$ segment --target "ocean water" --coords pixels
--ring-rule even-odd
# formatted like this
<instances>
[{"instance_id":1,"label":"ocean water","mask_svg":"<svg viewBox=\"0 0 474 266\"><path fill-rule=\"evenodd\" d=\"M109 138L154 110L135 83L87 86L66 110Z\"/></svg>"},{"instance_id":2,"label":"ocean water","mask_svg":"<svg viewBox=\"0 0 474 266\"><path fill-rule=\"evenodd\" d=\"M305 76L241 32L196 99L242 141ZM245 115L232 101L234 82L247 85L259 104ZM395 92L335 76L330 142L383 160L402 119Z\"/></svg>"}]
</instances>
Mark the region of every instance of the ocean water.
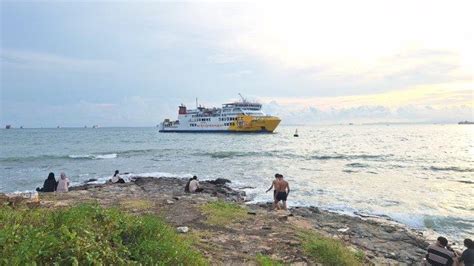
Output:
<instances>
[{"instance_id":1,"label":"ocean water","mask_svg":"<svg viewBox=\"0 0 474 266\"><path fill-rule=\"evenodd\" d=\"M57 176L64 171L76 185L94 177L102 181L110 178L116 168L129 175L190 177L195 174L202 180L221 177L232 180L232 186L245 189L250 200L257 202L272 201L272 192L264 193L271 184L274 173L282 173L290 184L289 206L312 205L342 213L385 216L414 228L445 235L457 241L474 235L474 125L339 125L335 126L280 126L275 134L200 134L158 133L157 128L39 129L20 129L0 130L0 192L27 191L42 185L43 181L51 170ZM292 137L296 127L300 135L299 139Z\"/></svg>"}]
</instances>

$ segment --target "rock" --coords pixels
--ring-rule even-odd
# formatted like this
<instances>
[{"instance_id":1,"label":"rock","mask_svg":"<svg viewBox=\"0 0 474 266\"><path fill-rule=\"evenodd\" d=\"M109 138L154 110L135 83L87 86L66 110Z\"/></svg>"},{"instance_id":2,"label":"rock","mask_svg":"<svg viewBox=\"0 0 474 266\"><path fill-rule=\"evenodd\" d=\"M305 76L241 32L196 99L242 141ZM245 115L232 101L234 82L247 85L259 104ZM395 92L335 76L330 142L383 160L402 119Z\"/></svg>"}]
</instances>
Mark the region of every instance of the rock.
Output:
<instances>
[{"instance_id":1,"label":"rock","mask_svg":"<svg viewBox=\"0 0 474 266\"><path fill-rule=\"evenodd\" d=\"M314 206L312 206L308 208L312 211L312 212L318 214L322 212L319 210L320 209Z\"/></svg>"},{"instance_id":2,"label":"rock","mask_svg":"<svg viewBox=\"0 0 474 266\"><path fill-rule=\"evenodd\" d=\"M94 182L98 181L98 179L94 178L90 178L92 179L87 179L89 180L85 181L85 183Z\"/></svg>"},{"instance_id":3,"label":"rock","mask_svg":"<svg viewBox=\"0 0 474 266\"><path fill-rule=\"evenodd\" d=\"M345 228L341 228L336 231L344 233L346 232L351 228L347 227Z\"/></svg>"},{"instance_id":4,"label":"rock","mask_svg":"<svg viewBox=\"0 0 474 266\"><path fill-rule=\"evenodd\" d=\"M179 233L187 233L189 230L190 229L186 226L181 226L183 227L178 227L176 228Z\"/></svg>"},{"instance_id":5,"label":"rock","mask_svg":"<svg viewBox=\"0 0 474 266\"><path fill-rule=\"evenodd\" d=\"M174 197L173 198L173 199L178 200L181 198L176 196Z\"/></svg>"},{"instance_id":6,"label":"rock","mask_svg":"<svg viewBox=\"0 0 474 266\"><path fill-rule=\"evenodd\" d=\"M270 226L262 226L262 230L270 230L273 228Z\"/></svg>"},{"instance_id":7,"label":"rock","mask_svg":"<svg viewBox=\"0 0 474 266\"><path fill-rule=\"evenodd\" d=\"M248 211L247 214L251 215L255 215L258 214L254 211Z\"/></svg>"},{"instance_id":8,"label":"rock","mask_svg":"<svg viewBox=\"0 0 474 266\"><path fill-rule=\"evenodd\" d=\"M216 185L225 185L227 183L231 183L231 181L227 179L222 178L218 178L215 180L207 181L210 183Z\"/></svg>"},{"instance_id":9,"label":"rock","mask_svg":"<svg viewBox=\"0 0 474 266\"><path fill-rule=\"evenodd\" d=\"M174 201L170 200L166 200L166 203L169 204L174 204Z\"/></svg>"}]
</instances>

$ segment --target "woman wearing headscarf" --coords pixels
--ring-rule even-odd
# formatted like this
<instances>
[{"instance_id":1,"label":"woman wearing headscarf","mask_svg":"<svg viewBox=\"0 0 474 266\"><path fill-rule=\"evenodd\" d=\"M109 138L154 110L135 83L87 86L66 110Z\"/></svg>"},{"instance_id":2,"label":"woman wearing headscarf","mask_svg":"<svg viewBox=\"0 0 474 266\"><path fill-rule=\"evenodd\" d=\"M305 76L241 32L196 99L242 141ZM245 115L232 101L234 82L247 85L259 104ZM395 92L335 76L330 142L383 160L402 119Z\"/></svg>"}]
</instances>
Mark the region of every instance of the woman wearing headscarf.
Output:
<instances>
[{"instance_id":1,"label":"woman wearing headscarf","mask_svg":"<svg viewBox=\"0 0 474 266\"><path fill-rule=\"evenodd\" d=\"M57 183L55 179L54 173L50 172L52 173L49 173L48 177L44 182L43 188L37 188L36 190L40 192L52 192L56 191Z\"/></svg>"},{"instance_id":2,"label":"woman wearing headscarf","mask_svg":"<svg viewBox=\"0 0 474 266\"><path fill-rule=\"evenodd\" d=\"M66 173L62 172L58 181L57 190L57 192L68 192L69 183L70 183L69 179L68 178L65 174Z\"/></svg>"}]
</instances>

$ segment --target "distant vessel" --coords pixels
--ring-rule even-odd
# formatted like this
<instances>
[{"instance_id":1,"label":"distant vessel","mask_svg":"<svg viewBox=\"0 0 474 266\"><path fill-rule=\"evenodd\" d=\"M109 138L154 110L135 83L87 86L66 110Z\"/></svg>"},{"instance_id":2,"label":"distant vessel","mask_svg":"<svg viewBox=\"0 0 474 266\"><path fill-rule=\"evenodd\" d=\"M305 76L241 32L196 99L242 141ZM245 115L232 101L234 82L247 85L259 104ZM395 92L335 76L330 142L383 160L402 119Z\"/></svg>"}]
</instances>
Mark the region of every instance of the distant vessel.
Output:
<instances>
[{"instance_id":1,"label":"distant vessel","mask_svg":"<svg viewBox=\"0 0 474 266\"><path fill-rule=\"evenodd\" d=\"M474 122L465 120L466 121L462 121L458 122L459 125L472 124L474 124Z\"/></svg>"},{"instance_id":2,"label":"distant vessel","mask_svg":"<svg viewBox=\"0 0 474 266\"><path fill-rule=\"evenodd\" d=\"M99 128L99 126L97 125L93 125L92 128Z\"/></svg>"},{"instance_id":3,"label":"distant vessel","mask_svg":"<svg viewBox=\"0 0 474 266\"><path fill-rule=\"evenodd\" d=\"M265 132L270 133L274 131L281 121L278 117L267 115L261 112L262 104L248 101L239 94L242 98L241 101L223 104L221 108L206 108L198 105L196 99L196 109L189 109L183 104L179 105L178 119L174 121L166 118L159 126L159 132Z\"/></svg>"},{"instance_id":4,"label":"distant vessel","mask_svg":"<svg viewBox=\"0 0 474 266\"><path fill-rule=\"evenodd\" d=\"M7 126L4 128L9 129L11 128L11 125L5 125Z\"/></svg>"}]
</instances>

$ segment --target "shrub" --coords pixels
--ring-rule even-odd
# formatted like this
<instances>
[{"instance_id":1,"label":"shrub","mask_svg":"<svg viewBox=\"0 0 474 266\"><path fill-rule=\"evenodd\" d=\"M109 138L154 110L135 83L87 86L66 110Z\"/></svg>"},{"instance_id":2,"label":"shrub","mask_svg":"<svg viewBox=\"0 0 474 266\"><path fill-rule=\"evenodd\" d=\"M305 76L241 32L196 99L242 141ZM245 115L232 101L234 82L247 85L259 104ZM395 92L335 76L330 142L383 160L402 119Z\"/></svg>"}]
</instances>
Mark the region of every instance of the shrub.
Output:
<instances>
[{"instance_id":1,"label":"shrub","mask_svg":"<svg viewBox=\"0 0 474 266\"><path fill-rule=\"evenodd\" d=\"M90 264L172 264L201 265L206 264L204 258L191 247L191 243L182 238L160 218L151 215L141 216L134 216L123 213L116 209L105 209L93 204L84 204L66 209L55 210L47 209L13 209L9 207L0 207L0 264L16 265L31 264Z\"/></svg>"}]
</instances>

